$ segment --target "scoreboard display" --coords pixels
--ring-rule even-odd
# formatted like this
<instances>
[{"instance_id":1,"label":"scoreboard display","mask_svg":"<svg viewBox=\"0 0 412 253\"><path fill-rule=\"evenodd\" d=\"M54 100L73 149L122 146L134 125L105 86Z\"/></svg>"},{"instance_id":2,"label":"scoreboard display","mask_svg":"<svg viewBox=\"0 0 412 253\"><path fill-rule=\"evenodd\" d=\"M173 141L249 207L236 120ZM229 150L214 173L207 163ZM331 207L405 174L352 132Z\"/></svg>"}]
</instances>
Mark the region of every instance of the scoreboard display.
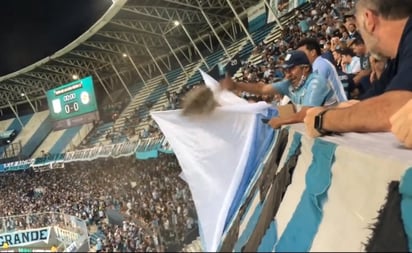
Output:
<instances>
[{"instance_id":1,"label":"scoreboard display","mask_svg":"<svg viewBox=\"0 0 412 253\"><path fill-rule=\"evenodd\" d=\"M55 130L62 129L82 124L89 123L99 118L98 115L98 111L92 76L88 76L88 77L68 83L51 90L47 91L47 99L51 117L54 121L54 126Z\"/></svg>"}]
</instances>

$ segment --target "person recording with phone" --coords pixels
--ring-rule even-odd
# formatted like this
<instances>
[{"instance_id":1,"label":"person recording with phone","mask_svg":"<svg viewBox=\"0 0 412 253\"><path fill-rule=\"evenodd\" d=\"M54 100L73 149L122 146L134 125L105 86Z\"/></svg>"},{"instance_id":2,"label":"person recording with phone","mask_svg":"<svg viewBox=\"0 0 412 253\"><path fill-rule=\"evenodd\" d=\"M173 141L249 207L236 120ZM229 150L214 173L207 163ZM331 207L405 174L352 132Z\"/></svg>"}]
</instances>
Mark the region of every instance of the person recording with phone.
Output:
<instances>
[{"instance_id":1,"label":"person recording with phone","mask_svg":"<svg viewBox=\"0 0 412 253\"><path fill-rule=\"evenodd\" d=\"M312 107L319 106L332 106L337 104L337 97L333 89L325 79L312 71L311 65L305 53L301 51L292 51L286 55L284 63L281 67L285 70L285 79L281 81L270 84L261 83L252 83L236 82L229 76L219 82L223 89L242 91L258 95L271 95L278 94L288 96L297 110L297 113L284 117L275 117L269 120L268 124L275 129L280 128L282 125L303 122L307 110Z\"/></svg>"}]
</instances>

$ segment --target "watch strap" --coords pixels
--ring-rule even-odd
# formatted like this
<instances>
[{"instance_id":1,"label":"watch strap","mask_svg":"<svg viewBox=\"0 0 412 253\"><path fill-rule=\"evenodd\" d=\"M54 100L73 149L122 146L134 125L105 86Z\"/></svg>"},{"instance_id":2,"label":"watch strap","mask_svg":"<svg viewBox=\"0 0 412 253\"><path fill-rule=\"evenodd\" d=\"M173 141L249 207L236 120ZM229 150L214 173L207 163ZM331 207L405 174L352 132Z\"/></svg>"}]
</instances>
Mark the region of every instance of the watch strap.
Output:
<instances>
[{"instance_id":1,"label":"watch strap","mask_svg":"<svg viewBox=\"0 0 412 253\"><path fill-rule=\"evenodd\" d=\"M333 133L332 131L325 130L323 127L323 123L324 115L331 109L327 109L321 112L317 115L314 117L316 117L315 122L315 126L314 126L317 131L322 135L329 135Z\"/></svg>"}]
</instances>

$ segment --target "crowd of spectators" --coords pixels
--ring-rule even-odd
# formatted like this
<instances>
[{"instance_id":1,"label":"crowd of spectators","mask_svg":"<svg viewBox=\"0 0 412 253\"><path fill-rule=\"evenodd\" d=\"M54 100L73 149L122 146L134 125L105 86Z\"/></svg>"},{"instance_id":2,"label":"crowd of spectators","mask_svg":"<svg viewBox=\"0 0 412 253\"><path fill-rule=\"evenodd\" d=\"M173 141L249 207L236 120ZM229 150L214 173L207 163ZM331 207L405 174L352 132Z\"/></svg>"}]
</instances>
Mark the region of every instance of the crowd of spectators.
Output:
<instances>
[{"instance_id":1,"label":"crowd of spectators","mask_svg":"<svg viewBox=\"0 0 412 253\"><path fill-rule=\"evenodd\" d=\"M65 164L63 168L57 168L41 172L27 171L2 174L0 178L0 192L3 197L0 201L0 217L10 217L1 219L1 227L3 231L46 226L56 223L55 215L32 215L30 219L18 218L13 215L26 215L40 213L63 213L75 216L86 221L89 226L96 226L99 231L103 233L100 243L102 252L143 252L173 250L181 250L185 243L189 243L197 237L197 218L192 198L186 183L178 177L181 171L174 155L161 155L158 159L146 160L138 160L133 156L114 159L110 158L96 160L88 162L77 162ZM122 225L110 223L107 214L107 210L114 210L125 217Z\"/></svg>"},{"instance_id":2,"label":"crowd of spectators","mask_svg":"<svg viewBox=\"0 0 412 253\"><path fill-rule=\"evenodd\" d=\"M119 251L140 252L162 251L181 248L191 241L186 238L190 232L197 231L197 217L188 187L179 177L180 169L174 156L162 156L153 160L138 161L133 157L99 160L66 164L64 169L55 169L40 173L26 172L5 174L0 177L0 192L3 197L0 201L0 217L35 213L54 212L66 213L86 220L89 225L95 224L105 236L98 242L101 252ZM385 67L386 59L369 55L351 14L346 13L354 8L353 1L345 0L312 1L311 8L304 10L297 10L293 19L281 32L281 37L266 44L262 42L251 53L261 59L256 63L246 61L241 68L241 75L236 77L236 81L273 83L284 78L285 74L282 68L287 53L298 48L301 41L310 38L316 40L322 48L321 55L335 67L348 99L362 99L367 97L367 91L381 75ZM126 117L124 126L120 131L121 135L136 136L142 139L161 136L159 128L147 113L154 104L148 103L137 107L132 114ZM23 219L4 218L0 221L3 231L43 226L54 222L51 217L45 215L40 219ZM167 103L162 109L167 110L180 109L184 96L189 90L199 85L182 87L178 92L166 93ZM243 92L238 94L251 102L264 101L277 104L282 98L275 96L260 96ZM106 213L107 208L123 213L126 217L122 225L108 223ZM146 120L149 126L137 134L135 127ZM117 121L120 112L116 111L112 115L112 121ZM111 139L114 132L107 132L107 138Z\"/></svg>"},{"instance_id":3,"label":"crowd of spectators","mask_svg":"<svg viewBox=\"0 0 412 253\"><path fill-rule=\"evenodd\" d=\"M236 81L255 83L259 82L268 83L273 83L284 78L285 76L282 66L288 53L299 48L302 41L309 39L315 40L321 48L321 56L331 62L335 68L337 72L348 99L362 99L364 94L369 88L375 79L382 74L385 63L385 59L377 59L369 55L366 50L365 45L357 29L353 16L354 1L342 0L328 0L324 1L313 1L310 7L305 10L295 10L294 16L291 20L288 25L284 26L282 31L280 37L267 43L262 42L252 51L252 59L260 58L260 60L253 62L245 61L241 69L242 74L235 78ZM261 97L258 95L243 92L238 94L252 102L259 101L270 101L274 99L278 102L280 98L270 97Z\"/></svg>"}]
</instances>

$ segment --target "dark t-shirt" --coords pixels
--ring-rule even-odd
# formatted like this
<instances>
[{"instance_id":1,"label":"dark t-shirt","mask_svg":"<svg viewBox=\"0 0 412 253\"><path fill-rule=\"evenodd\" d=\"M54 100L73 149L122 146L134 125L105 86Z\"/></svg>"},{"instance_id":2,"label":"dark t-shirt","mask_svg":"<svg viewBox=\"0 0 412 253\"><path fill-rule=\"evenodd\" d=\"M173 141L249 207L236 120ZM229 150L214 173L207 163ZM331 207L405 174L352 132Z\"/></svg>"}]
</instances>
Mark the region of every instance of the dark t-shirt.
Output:
<instances>
[{"instance_id":1,"label":"dark t-shirt","mask_svg":"<svg viewBox=\"0 0 412 253\"><path fill-rule=\"evenodd\" d=\"M403 31L400 43L397 56L392 62L391 71L387 71L394 76L390 79L390 82L385 91L404 90L412 91L412 80L411 76L412 70L412 19L410 16Z\"/></svg>"},{"instance_id":2,"label":"dark t-shirt","mask_svg":"<svg viewBox=\"0 0 412 253\"><path fill-rule=\"evenodd\" d=\"M403 90L412 91L412 80L411 76L412 70L412 17L409 17L403 32L399 46L398 52L396 58L389 61L386 68L382 74L380 80L374 82L371 87L362 97L364 99L380 95L385 92L399 90Z\"/></svg>"},{"instance_id":3,"label":"dark t-shirt","mask_svg":"<svg viewBox=\"0 0 412 253\"><path fill-rule=\"evenodd\" d=\"M360 56L361 69L364 70L370 70L371 68L369 58L369 54L364 55Z\"/></svg>"},{"instance_id":4,"label":"dark t-shirt","mask_svg":"<svg viewBox=\"0 0 412 253\"><path fill-rule=\"evenodd\" d=\"M397 68L394 60L389 60L379 80L375 81L371 84L370 89L365 92L360 98L361 100L369 98L380 95L385 92L385 90L388 86L388 85L391 81L391 80L396 74Z\"/></svg>"}]
</instances>

